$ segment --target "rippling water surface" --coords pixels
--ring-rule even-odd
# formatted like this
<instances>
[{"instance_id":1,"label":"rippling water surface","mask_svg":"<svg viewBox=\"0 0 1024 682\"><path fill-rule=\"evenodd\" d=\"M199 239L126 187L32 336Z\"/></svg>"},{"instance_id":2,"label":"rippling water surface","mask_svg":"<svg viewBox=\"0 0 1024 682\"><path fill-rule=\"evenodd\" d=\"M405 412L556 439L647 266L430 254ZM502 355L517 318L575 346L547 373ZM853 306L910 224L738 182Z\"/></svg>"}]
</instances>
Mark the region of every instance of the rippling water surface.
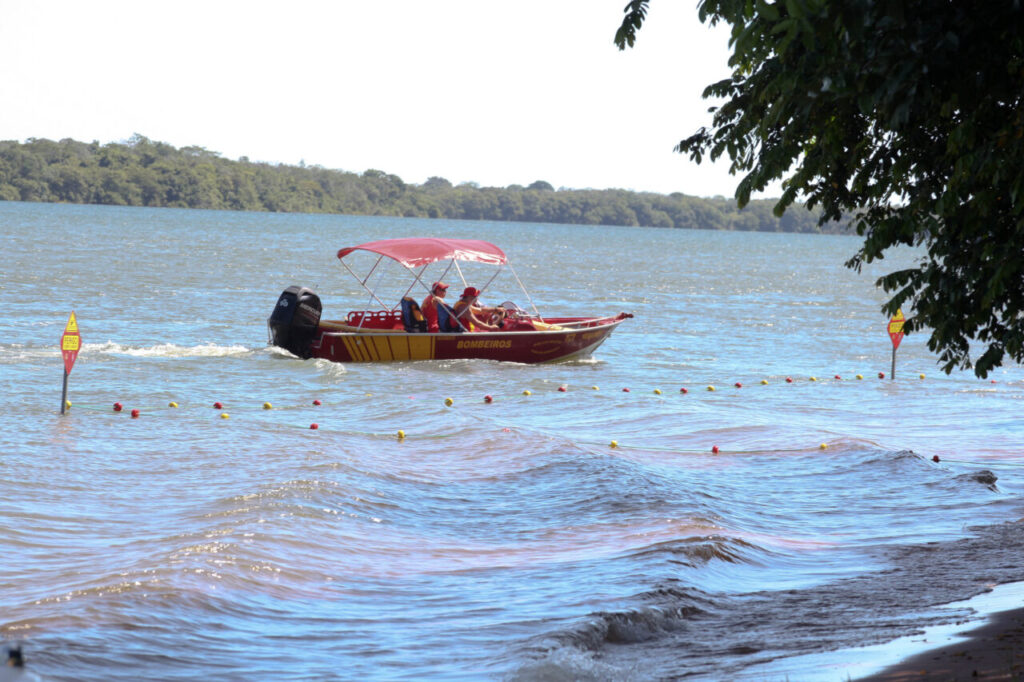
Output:
<instances>
[{"instance_id":1,"label":"rippling water surface","mask_svg":"<svg viewBox=\"0 0 1024 682\"><path fill-rule=\"evenodd\" d=\"M1020 518L1023 373L1017 365L996 370L993 382L938 371L921 335L906 338L899 350L896 381L887 380L892 356L872 269L859 276L842 267L858 240L843 237L0 203L4 313L0 318L0 636L23 646L30 671L46 679L773 679L846 679L872 669L856 649L969 615L940 606L1024 577ZM529 367L480 361L347 365L302 360L267 347L265 321L282 289L296 283L316 289L330 318L364 306L366 297L333 257L341 246L398 236L473 237L502 245L540 310L551 315L634 313L588 361ZM59 416L62 364L57 341L73 309L85 344L70 378L70 413ZM485 299L525 301L510 279L497 279ZM914 259L906 252L881 263L886 269ZM467 269L473 285L490 275Z\"/></svg>"}]
</instances>

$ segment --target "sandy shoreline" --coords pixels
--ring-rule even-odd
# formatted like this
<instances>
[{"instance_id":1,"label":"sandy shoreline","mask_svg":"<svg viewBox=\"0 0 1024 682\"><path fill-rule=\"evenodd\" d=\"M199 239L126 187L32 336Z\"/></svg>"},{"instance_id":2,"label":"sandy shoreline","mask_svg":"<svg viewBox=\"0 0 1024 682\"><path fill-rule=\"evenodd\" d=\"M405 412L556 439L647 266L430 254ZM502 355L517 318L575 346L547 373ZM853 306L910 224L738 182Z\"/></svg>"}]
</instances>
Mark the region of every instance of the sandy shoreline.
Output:
<instances>
[{"instance_id":1,"label":"sandy shoreline","mask_svg":"<svg viewBox=\"0 0 1024 682\"><path fill-rule=\"evenodd\" d=\"M1020 680L1024 674L1024 607L992 614L987 623L963 633L967 640L948 644L913 656L870 676L855 678L864 682L948 681L971 680Z\"/></svg>"}]
</instances>

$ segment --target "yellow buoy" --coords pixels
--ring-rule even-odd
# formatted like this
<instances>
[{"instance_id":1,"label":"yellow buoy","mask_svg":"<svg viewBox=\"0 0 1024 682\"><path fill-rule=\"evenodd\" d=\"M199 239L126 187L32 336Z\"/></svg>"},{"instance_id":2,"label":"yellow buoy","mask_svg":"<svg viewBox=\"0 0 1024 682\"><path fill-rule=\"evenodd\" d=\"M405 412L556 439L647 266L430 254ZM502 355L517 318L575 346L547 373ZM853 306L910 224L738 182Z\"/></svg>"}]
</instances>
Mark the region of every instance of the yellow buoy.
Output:
<instances>
[{"instance_id":1,"label":"yellow buoy","mask_svg":"<svg viewBox=\"0 0 1024 682\"><path fill-rule=\"evenodd\" d=\"M404 430L398 430L397 432L397 436L399 440L401 440L405 438L405 434Z\"/></svg>"},{"instance_id":2,"label":"yellow buoy","mask_svg":"<svg viewBox=\"0 0 1024 682\"><path fill-rule=\"evenodd\" d=\"M72 405L71 401L67 400L65 402L65 407L68 409L70 409Z\"/></svg>"},{"instance_id":3,"label":"yellow buoy","mask_svg":"<svg viewBox=\"0 0 1024 682\"><path fill-rule=\"evenodd\" d=\"M220 418L224 419L228 419L229 418L229 414L225 412L220 414Z\"/></svg>"},{"instance_id":4,"label":"yellow buoy","mask_svg":"<svg viewBox=\"0 0 1024 682\"><path fill-rule=\"evenodd\" d=\"M828 447L826 443L821 443L819 447L823 450L827 449Z\"/></svg>"},{"instance_id":5,"label":"yellow buoy","mask_svg":"<svg viewBox=\"0 0 1024 682\"><path fill-rule=\"evenodd\" d=\"M264 402L263 405L263 409L268 410L272 409L272 404L269 402Z\"/></svg>"},{"instance_id":6,"label":"yellow buoy","mask_svg":"<svg viewBox=\"0 0 1024 682\"><path fill-rule=\"evenodd\" d=\"M707 388L708 391L714 391L716 390L714 386L712 385L707 386Z\"/></svg>"},{"instance_id":7,"label":"yellow buoy","mask_svg":"<svg viewBox=\"0 0 1024 682\"><path fill-rule=\"evenodd\" d=\"M661 390L656 388L653 392L657 395L661 395Z\"/></svg>"},{"instance_id":8,"label":"yellow buoy","mask_svg":"<svg viewBox=\"0 0 1024 682\"><path fill-rule=\"evenodd\" d=\"M857 374L856 377L856 379L861 380L863 379L863 375L859 374Z\"/></svg>"},{"instance_id":9,"label":"yellow buoy","mask_svg":"<svg viewBox=\"0 0 1024 682\"><path fill-rule=\"evenodd\" d=\"M530 390L529 390L524 390L522 394L525 396L533 395L532 394Z\"/></svg>"},{"instance_id":10,"label":"yellow buoy","mask_svg":"<svg viewBox=\"0 0 1024 682\"><path fill-rule=\"evenodd\" d=\"M177 408L178 406L178 404L176 402L172 401L168 403L168 407L173 408Z\"/></svg>"},{"instance_id":11,"label":"yellow buoy","mask_svg":"<svg viewBox=\"0 0 1024 682\"><path fill-rule=\"evenodd\" d=\"M815 382L817 381L817 378L814 376L809 377L809 379L810 381Z\"/></svg>"},{"instance_id":12,"label":"yellow buoy","mask_svg":"<svg viewBox=\"0 0 1024 682\"><path fill-rule=\"evenodd\" d=\"M599 390L599 387L595 385L591 387L593 391L594 390Z\"/></svg>"},{"instance_id":13,"label":"yellow buoy","mask_svg":"<svg viewBox=\"0 0 1024 682\"><path fill-rule=\"evenodd\" d=\"M613 448L617 448L618 446L618 444L616 440L612 440L610 443L610 447Z\"/></svg>"},{"instance_id":14,"label":"yellow buoy","mask_svg":"<svg viewBox=\"0 0 1024 682\"><path fill-rule=\"evenodd\" d=\"M925 379L925 374L922 373L918 375L920 379Z\"/></svg>"},{"instance_id":15,"label":"yellow buoy","mask_svg":"<svg viewBox=\"0 0 1024 682\"><path fill-rule=\"evenodd\" d=\"M453 401L449 396L447 399L446 397L444 402L446 406L450 406L449 407L453 405Z\"/></svg>"},{"instance_id":16,"label":"yellow buoy","mask_svg":"<svg viewBox=\"0 0 1024 682\"><path fill-rule=\"evenodd\" d=\"M762 379L760 383L763 385L767 385L769 383L766 379Z\"/></svg>"}]
</instances>

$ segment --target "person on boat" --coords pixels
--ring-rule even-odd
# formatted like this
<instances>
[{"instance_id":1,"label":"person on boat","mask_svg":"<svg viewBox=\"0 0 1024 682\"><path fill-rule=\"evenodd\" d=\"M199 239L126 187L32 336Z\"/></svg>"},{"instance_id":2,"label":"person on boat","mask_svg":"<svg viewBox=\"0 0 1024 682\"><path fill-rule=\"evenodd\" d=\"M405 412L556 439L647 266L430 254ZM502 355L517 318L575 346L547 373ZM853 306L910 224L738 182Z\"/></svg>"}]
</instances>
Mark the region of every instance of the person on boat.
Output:
<instances>
[{"instance_id":1,"label":"person on boat","mask_svg":"<svg viewBox=\"0 0 1024 682\"><path fill-rule=\"evenodd\" d=\"M453 310L457 319L466 330L471 332L478 331L498 331L502 325L500 319L496 325L482 320L477 315L489 316L494 314L495 309L475 305L481 292L473 286L465 289L461 298L453 305Z\"/></svg>"},{"instance_id":2,"label":"person on boat","mask_svg":"<svg viewBox=\"0 0 1024 682\"><path fill-rule=\"evenodd\" d=\"M427 322L427 331L435 333L439 331L438 321L437 306L438 302L443 303L449 285L439 281L433 283L430 294L424 299L420 308Z\"/></svg>"}]
</instances>

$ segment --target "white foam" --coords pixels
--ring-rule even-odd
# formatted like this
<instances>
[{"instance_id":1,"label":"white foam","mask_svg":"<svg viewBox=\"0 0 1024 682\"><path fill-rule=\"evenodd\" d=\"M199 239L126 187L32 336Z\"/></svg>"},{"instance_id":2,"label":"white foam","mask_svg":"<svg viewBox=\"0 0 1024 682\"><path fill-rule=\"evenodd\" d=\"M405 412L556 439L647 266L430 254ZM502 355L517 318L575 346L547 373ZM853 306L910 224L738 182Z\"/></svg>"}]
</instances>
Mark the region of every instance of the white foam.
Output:
<instances>
[{"instance_id":1,"label":"white foam","mask_svg":"<svg viewBox=\"0 0 1024 682\"><path fill-rule=\"evenodd\" d=\"M323 371L328 377L337 378L347 373L347 369L344 364L324 359L315 359L315 362L317 369Z\"/></svg>"},{"instance_id":2,"label":"white foam","mask_svg":"<svg viewBox=\"0 0 1024 682\"><path fill-rule=\"evenodd\" d=\"M558 647L548 651L541 659L524 663L507 677L511 680L542 680L546 682L571 682L609 680L620 680L624 682L645 678L636 674L636 671L618 668L596 660L591 652L585 652L573 647Z\"/></svg>"},{"instance_id":3,"label":"white foam","mask_svg":"<svg viewBox=\"0 0 1024 682\"><path fill-rule=\"evenodd\" d=\"M239 345L224 346L215 344L208 344L193 346L182 346L175 344L161 344L145 347L137 347L119 344L108 341L100 344L83 344L82 353L87 354L93 353L102 354L120 354L141 357L213 357L238 356L251 353L252 349Z\"/></svg>"}]
</instances>

